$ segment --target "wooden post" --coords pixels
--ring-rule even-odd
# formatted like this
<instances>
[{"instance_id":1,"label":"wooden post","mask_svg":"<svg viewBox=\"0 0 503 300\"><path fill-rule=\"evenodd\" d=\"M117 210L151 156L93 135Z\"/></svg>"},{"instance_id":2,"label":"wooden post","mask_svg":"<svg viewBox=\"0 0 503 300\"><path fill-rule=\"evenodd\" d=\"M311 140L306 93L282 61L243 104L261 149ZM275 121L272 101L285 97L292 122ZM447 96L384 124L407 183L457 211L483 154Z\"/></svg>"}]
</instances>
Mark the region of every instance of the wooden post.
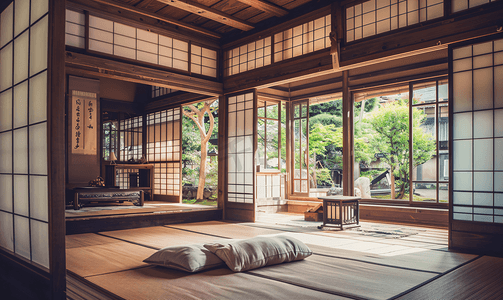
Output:
<instances>
[{"instance_id":1,"label":"wooden post","mask_svg":"<svg viewBox=\"0 0 503 300\"><path fill-rule=\"evenodd\" d=\"M349 71L343 71L343 112L342 110L343 118L343 195L348 196L353 196L354 192L354 182L353 178L354 174L354 147L353 143L354 139L353 112L353 103L349 89Z\"/></svg>"}]
</instances>

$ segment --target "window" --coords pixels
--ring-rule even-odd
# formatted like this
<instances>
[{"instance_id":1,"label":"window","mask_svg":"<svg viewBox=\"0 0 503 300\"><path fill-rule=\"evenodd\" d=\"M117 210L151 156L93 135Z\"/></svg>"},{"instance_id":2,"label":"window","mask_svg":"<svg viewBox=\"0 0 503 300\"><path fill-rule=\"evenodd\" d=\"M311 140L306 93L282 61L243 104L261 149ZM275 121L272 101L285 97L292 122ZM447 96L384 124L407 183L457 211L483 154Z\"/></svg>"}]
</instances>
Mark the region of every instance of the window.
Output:
<instances>
[{"instance_id":1,"label":"window","mask_svg":"<svg viewBox=\"0 0 503 300\"><path fill-rule=\"evenodd\" d=\"M103 139L102 144L103 149L102 150L102 155L103 159L108 161L112 160L111 156L113 152L117 159L118 149L118 121L107 121L102 124L102 135Z\"/></svg>"},{"instance_id":2,"label":"window","mask_svg":"<svg viewBox=\"0 0 503 300\"><path fill-rule=\"evenodd\" d=\"M305 54L329 47L331 45L329 37L331 29L331 14L284 31L274 35L274 61L276 62Z\"/></svg>"},{"instance_id":3,"label":"window","mask_svg":"<svg viewBox=\"0 0 503 300\"><path fill-rule=\"evenodd\" d=\"M449 158L448 139L449 118L448 111L448 84L446 79L416 83L412 83L407 86L399 86L355 95L354 147L355 155L355 162L359 164L355 170L358 186L362 187L362 198L370 199L400 200L426 204L435 203L449 203L448 195L449 181L448 172ZM365 193L365 184L370 184L370 194ZM411 89L413 94L408 94Z\"/></svg>"},{"instance_id":4,"label":"window","mask_svg":"<svg viewBox=\"0 0 503 300\"><path fill-rule=\"evenodd\" d=\"M143 120L142 116L137 116L139 117L134 117L125 119L119 121L120 127L120 139L119 143L120 151L119 150L120 155L118 157L120 161L137 160L141 158L143 154L142 147L142 125L143 127L142 120Z\"/></svg>"},{"instance_id":5,"label":"window","mask_svg":"<svg viewBox=\"0 0 503 300\"><path fill-rule=\"evenodd\" d=\"M39 0L35 1L14 1L1 13L0 20L0 192L0 247L4 250L11 251L40 266L49 268L49 189L47 96L48 40L49 21L48 10L48 1Z\"/></svg>"},{"instance_id":6,"label":"window","mask_svg":"<svg viewBox=\"0 0 503 300\"><path fill-rule=\"evenodd\" d=\"M181 196L181 112L180 108L175 108L153 113L147 115L147 158L150 163L154 163L154 194L158 195Z\"/></svg>"},{"instance_id":7,"label":"window","mask_svg":"<svg viewBox=\"0 0 503 300\"><path fill-rule=\"evenodd\" d=\"M501 84L503 80L503 39L452 48L453 97L452 101L453 121L453 146L452 161L453 176L452 180L453 198L453 219L458 220L497 223L503 223L503 158L501 154L503 146L503 88Z\"/></svg>"},{"instance_id":8,"label":"window","mask_svg":"<svg viewBox=\"0 0 503 300\"><path fill-rule=\"evenodd\" d=\"M453 13L475 7L488 3L498 1L496 0L452 0L452 5L451 3Z\"/></svg>"},{"instance_id":9,"label":"window","mask_svg":"<svg viewBox=\"0 0 503 300\"><path fill-rule=\"evenodd\" d=\"M225 52L224 65L225 76L229 76L271 64L271 37L267 37L256 41L233 49Z\"/></svg>"},{"instance_id":10,"label":"window","mask_svg":"<svg viewBox=\"0 0 503 300\"><path fill-rule=\"evenodd\" d=\"M385 32L441 17L444 15L443 8L443 0L372 0L346 8L346 41L349 42L364 38Z\"/></svg>"}]
</instances>

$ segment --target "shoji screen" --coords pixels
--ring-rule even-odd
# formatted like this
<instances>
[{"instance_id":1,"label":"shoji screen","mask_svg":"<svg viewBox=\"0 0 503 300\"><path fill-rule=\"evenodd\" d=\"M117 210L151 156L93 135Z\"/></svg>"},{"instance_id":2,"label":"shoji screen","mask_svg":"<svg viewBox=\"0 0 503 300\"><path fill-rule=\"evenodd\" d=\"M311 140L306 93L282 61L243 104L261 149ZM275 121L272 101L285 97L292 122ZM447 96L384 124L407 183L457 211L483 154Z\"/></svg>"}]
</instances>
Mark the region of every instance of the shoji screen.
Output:
<instances>
[{"instance_id":1,"label":"shoji screen","mask_svg":"<svg viewBox=\"0 0 503 300\"><path fill-rule=\"evenodd\" d=\"M466 221L470 222L469 228L476 230L476 226L482 222L486 225L483 233L476 233L481 241L480 234L489 233L491 227L488 223L503 223L503 84L503 38L497 40L471 44L452 48L452 105L453 127L452 131L453 141L452 167L453 171L452 186L453 184L452 214L454 238L462 225L459 221Z\"/></svg>"},{"instance_id":2,"label":"shoji screen","mask_svg":"<svg viewBox=\"0 0 503 300\"><path fill-rule=\"evenodd\" d=\"M154 164L154 194L157 199L162 198L177 202L181 201L181 108L175 108L153 113L147 115L147 158L149 162Z\"/></svg>"},{"instance_id":3,"label":"shoji screen","mask_svg":"<svg viewBox=\"0 0 503 300\"><path fill-rule=\"evenodd\" d=\"M227 97L228 105L227 109L228 113L228 140L227 153L228 177L227 190L226 217L230 219L247 220L254 221L254 192L255 164L254 152L255 154L255 134L256 130L254 96L253 92Z\"/></svg>"},{"instance_id":4,"label":"shoji screen","mask_svg":"<svg viewBox=\"0 0 503 300\"><path fill-rule=\"evenodd\" d=\"M49 5L47 0L16 0L1 13L0 20L0 248L13 252L45 268L49 268L48 149L47 101L48 39L49 22L48 9Z\"/></svg>"}]
</instances>

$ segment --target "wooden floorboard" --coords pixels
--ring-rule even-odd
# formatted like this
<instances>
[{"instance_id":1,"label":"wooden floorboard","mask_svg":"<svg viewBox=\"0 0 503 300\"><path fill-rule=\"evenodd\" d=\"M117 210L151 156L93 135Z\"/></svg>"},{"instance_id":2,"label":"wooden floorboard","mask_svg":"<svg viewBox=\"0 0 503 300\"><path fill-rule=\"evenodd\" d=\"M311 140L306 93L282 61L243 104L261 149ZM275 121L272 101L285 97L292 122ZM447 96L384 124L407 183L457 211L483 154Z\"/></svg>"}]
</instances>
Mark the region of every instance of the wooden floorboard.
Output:
<instances>
[{"instance_id":1,"label":"wooden floorboard","mask_svg":"<svg viewBox=\"0 0 503 300\"><path fill-rule=\"evenodd\" d=\"M436 299L503 299L503 258L484 256L473 261L454 270L419 288L407 293L398 299L408 300L413 299L432 299L432 295Z\"/></svg>"}]
</instances>

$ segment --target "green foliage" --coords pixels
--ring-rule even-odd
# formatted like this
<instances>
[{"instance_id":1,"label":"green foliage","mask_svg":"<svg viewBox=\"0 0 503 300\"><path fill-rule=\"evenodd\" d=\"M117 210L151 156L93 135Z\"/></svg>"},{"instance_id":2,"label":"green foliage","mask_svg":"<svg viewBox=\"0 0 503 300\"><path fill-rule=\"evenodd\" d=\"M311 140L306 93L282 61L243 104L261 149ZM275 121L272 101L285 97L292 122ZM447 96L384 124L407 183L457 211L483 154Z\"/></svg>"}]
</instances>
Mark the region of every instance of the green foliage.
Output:
<instances>
[{"instance_id":1,"label":"green foliage","mask_svg":"<svg viewBox=\"0 0 503 300\"><path fill-rule=\"evenodd\" d=\"M330 170L326 168L319 168L321 169L316 169L316 174L317 184L320 186L331 186L333 182L331 175L331 170Z\"/></svg>"},{"instance_id":2,"label":"green foliage","mask_svg":"<svg viewBox=\"0 0 503 300\"><path fill-rule=\"evenodd\" d=\"M332 101L313 105L312 104L309 108L309 116L310 118L323 113L336 116L342 116L342 100L336 100Z\"/></svg>"},{"instance_id":3,"label":"green foliage","mask_svg":"<svg viewBox=\"0 0 503 300\"><path fill-rule=\"evenodd\" d=\"M312 129L315 124L330 125L332 124L336 127L342 127L342 117L329 114L330 113L321 113L319 114L309 118L310 129L312 130Z\"/></svg>"},{"instance_id":4,"label":"green foliage","mask_svg":"<svg viewBox=\"0 0 503 300\"><path fill-rule=\"evenodd\" d=\"M403 197L408 186L409 172L409 108L405 100L389 103L372 113L369 121L375 133L371 135L370 144L374 149L373 153L382 153L386 155L381 160L385 161L389 166L395 177L400 178L396 182L399 191L398 200ZM413 129L413 168L431 159L435 152L435 144L432 135L423 131L420 126L425 120L425 116L423 111L414 108L412 109Z\"/></svg>"}]
</instances>

